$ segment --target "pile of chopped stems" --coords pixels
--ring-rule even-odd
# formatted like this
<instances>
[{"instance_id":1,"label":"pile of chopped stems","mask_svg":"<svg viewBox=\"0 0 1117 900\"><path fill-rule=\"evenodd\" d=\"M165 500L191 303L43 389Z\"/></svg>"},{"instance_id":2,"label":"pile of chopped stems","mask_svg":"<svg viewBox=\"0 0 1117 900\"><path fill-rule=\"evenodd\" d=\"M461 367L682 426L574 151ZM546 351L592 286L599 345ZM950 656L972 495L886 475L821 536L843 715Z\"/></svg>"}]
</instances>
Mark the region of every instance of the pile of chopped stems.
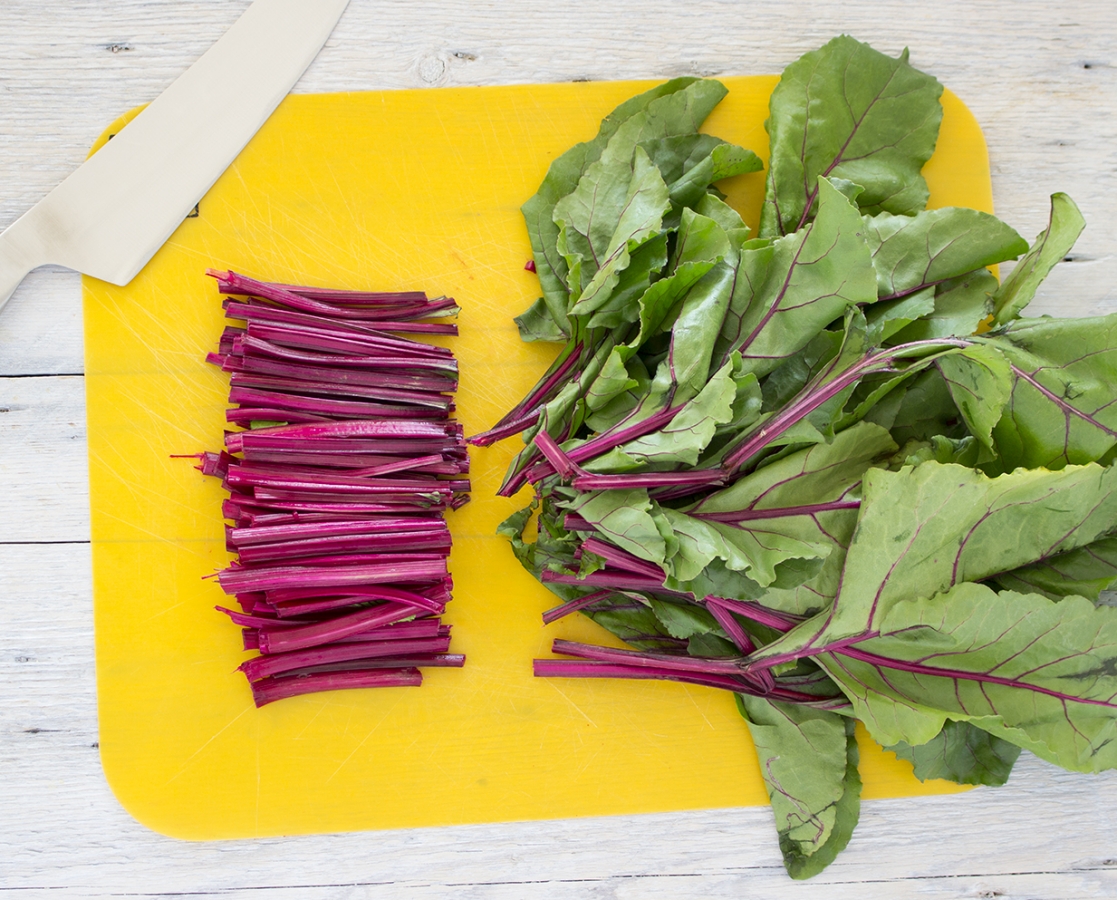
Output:
<instances>
[{"instance_id":1,"label":"pile of chopped stems","mask_svg":"<svg viewBox=\"0 0 1117 900\"><path fill-rule=\"evenodd\" d=\"M223 295L227 318L243 324L228 325L207 361L230 373L230 404L224 452L201 454L200 472L221 479L230 496L223 502L227 547L238 558L216 576L224 592L235 597L241 611L216 607L243 629L244 649L260 652L239 667L248 679L256 705L322 690L421 684L420 666L463 666L465 656L449 653L450 626L439 621L453 589L447 563L452 541L444 514L468 501L468 457L460 425L452 418L458 366L450 350L398 335L454 335L457 325L433 320L457 313L455 301L416 293L380 293L334 290L258 282L235 273L210 271Z\"/></svg>"},{"instance_id":2,"label":"pile of chopped stems","mask_svg":"<svg viewBox=\"0 0 1117 900\"><path fill-rule=\"evenodd\" d=\"M525 446L509 467L501 494L532 486L532 501L500 526L520 562L563 601L543 615L548 623L580 610L631 646L623 649L557 640L553 649L567 658L535 660L537 676L659 679L732 690L757 748L789 874L802 879L823 870L846 844L857 821L860 795L855 719L885 748L913 763L916 776L974 784L1003 784L1022 748L1076 772L1117 768L1117 613L1102 594L1117 584L1117 315L1092 319L1026 318L1021 314L1052 267L1068 253L1085 223L1070 198L1055 194L1048 228L1031 244L994 216L966 208L927 209L928 189L921 172L938 139L941 87L935 79L845 36L789 65L770 99L767 189L756 237L713 183L759 167L756 158L696 129L725 92L716 82L680 78L629 100L604 120L598 136L559 157L524 210L543 296L517 320L523 339L564 342L552 365L523 400L474 444L522 434ZM1019 259L1002 283L988 267Z\"/></svg>"}]
</instances>

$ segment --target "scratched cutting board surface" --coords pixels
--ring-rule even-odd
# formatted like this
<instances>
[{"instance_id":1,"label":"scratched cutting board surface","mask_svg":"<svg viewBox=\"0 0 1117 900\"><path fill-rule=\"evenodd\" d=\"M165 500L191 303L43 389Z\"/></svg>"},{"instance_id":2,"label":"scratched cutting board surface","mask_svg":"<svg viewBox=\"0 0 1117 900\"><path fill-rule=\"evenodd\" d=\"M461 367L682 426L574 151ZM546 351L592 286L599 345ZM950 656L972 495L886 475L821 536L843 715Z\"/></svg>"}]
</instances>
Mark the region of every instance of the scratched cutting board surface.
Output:
<instances>
[{"instance_id":1,"label":"scratched cutting board surface","mask_svg":"<svg viewBox=\"0 0 1117 900\"><path fill-rule=\"evenodd\" d=\"M237 665L244 660L239 630L212 608L226 599L210 575L225 565L220 485L173 456L221 447L227 389L226 376L202 361L224 326L219 296L205 268L228 268L268 280L374 290L423 290L459 299L461 336L450 341L462 365L458 415L469 434L487 427L526 392L554 355L555 346L521 344L511 319L539 295L536 277L523 268L531 253L518 206L535 191L551 160L573 143L591 138L607 111L652 83L626 82L290 96L137 278L123 289L85 278L84 303L100 750L107 778L121 803L144 825L179 838L208 839L730 807L768 802L750 740L730 693L693 686L634 681L534 679L530 664L557 638L618 643L582 616L542 627L539 613L553 604L553 596L522 571L495 528L523 499L496 498L495 489L519 439L473 452L473 502L451 516L455 594L444 619L453 625L452 651L467 654L465 669L426 669L423 687L334 692L291 699L256 710ZM980 129L960 101L948 93L938 151L926 168L933 206L963 205L991 211L988 163ZM767 155L766 112L774 77L722 78L731 91L703 129ZM918 783L907 765L862 740L865 797L957 791L946 782ZM732 202L755 228L764 176L756 173L721 184Z\"/></svg>"}]
</instances>

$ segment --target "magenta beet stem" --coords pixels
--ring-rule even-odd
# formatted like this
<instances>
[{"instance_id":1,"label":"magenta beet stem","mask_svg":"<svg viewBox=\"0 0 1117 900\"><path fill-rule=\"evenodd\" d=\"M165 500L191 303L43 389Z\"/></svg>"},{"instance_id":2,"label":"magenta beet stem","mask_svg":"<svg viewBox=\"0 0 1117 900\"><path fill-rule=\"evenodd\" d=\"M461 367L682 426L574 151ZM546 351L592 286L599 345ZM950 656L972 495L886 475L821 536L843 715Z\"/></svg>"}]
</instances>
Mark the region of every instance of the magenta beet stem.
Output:
<instances>
[{"instance_id":1,"label":"magenta beet stem","mask_svg":"<svg viewBox=\"0 0 1117 900\"><path fill-rule=\"evenodd\" d=\"M858 509L862 503L858 500L839 500L829 502L797 506L765 509L751 509L714 513L700 513L701 505L690 511L689 515L699 518L729 524L735 524L739 522L804 515L814 515L822 512L849 509Z\"/></svg>"},{"instance_id":2,"label":"magenta beet stem","mask_svg":"<svg viewBox=\"0 0 1117 900\"><path fill-rule=\"evenodd\" d=\"M404 390L447 392L456 391L458 385L455 377L438 373L416 374L403 371L367 371L306 364L263 357L230 357L219 360L208 359L221 366L225 372L242 374L249 373L286 379L317 382L335 382L345 389L355 386L388 387Z\"/></svg>"},{"instance_id":3,"label":"magenta beet stem","mask_svg":"<svg viewBox=\"0 0 1117 900\"><path fill-rule=\"evenodd\" d=\"M448 637L451 632L451 626L443 624L437 618L426 618L406 621L386 626L378 626L366 631L359 632L340 638L336 641L322 646L332 646L343 643L364 642L396 642L423 638L440 637ZM245 636L252 635L252 646L244 649L258 649L258 637L259 629L244 628Z\"/></svg>"},{"instance_id":4,"label":"magenta beet stem","mask_svg":"<svg viewBox=\"0 0 1117 900\"><path fill-rule=\"evenodd\" d=\"M386 333L386 325L402 323L405 319L409 325L429 314L430 310L420 307L397 307L376 311L357 320L337 320L318 315L281 308L274 305L251 301L245 302L226 300L223 304L227 318L276 325L292 325L298 327L308 327L335 334L365 336L392 341L401 340ZM246 328L227 328L220 345L222 352L229 352L226 347L231 345L231 340L226 341L226 335L235 336L237 332L246 333Z\"/></svg>"},{"instance_id":5,"label":"magenta beet stem","mask_svg":"<svg viewBox=\"0 0 1117 900\"><path fill-rule=\"evenodd\" d=\"M342 591L325 594L321 588L282 588L267 592L267 602L275 605L277 614L283 617L293 614L288 604L304 601L312 602L336 595L363 597L366 602L385 600L407 604L429 613L440 614L450 599L452 579L448 576L439 582L411 587L392 587L381 585L359 585L347 587Z\"/></svg>"},{"instance_id":6,"label":"magenta beet stem","mask_svg":"<svg viewBox=\"0 0 1117 900\"><path fill-rule=\"evenodd\" d=\"M707 608L743 655L747 655L755 650L755 646L747 633L731 614L730 610L720 602L719 598L709 597L705 600Z\"/></svg>"},{"instance_id":7,"label":"magenta beet stem","mask_svg":"<svg viewBox=\"0 0 1117 900\"><path fill-rule=\"evenodd\" d=\"M420 654L444 653L449 649L450 638L435 637L431 638L400 641L358 642L348 643L337 646L315 647L309 649L256 657L241 664L238 668L251 681L310 666L363 659Z\"/></svg>"},{"instance_id":8,"label":"magenta beet stem","mask_svg":"<svg viewBox=\"0 0 1117 900\"><path fill-rule=\"evenodd\" d=\"M230 384L232 388L270 390L286 393L316 394L334 397L340 395L375 401L383 401L422 406L440 410L450 409L452 400L441 392L358 384L349 384L239 371L230 373Z\"/></svg>"},{"instance_id":9,"label":"magenta beet stem","mask_svg":"<svg viewBox=\"0 0 1117 900\"><path fill-rule=\"evenodd\" d=\"M471 445L485 447L511 436L522 432L534 426L538 421L540 414L539 410L521 417L510 421L501 426L497 426L483 433L469 437L466 441Z\"/></svg>"},{"instance_id":10,"label":"magenta beet stem","mask_svg":"<svg viewBox=\"0 0 1117 900\"><path fill-rule=\"evenodd\" d=\"M539 677L574 677L664 680L728 690L738 693L831 709L846 707L849 703L844 697L828 698L780 687L769 690L744 674L736 677L702 672L592 660L571 660L535 659L533 663L534 676Z\"/></svg>"},{"instance_id":11,"label":"magenta beet stem","mask_svg":"<svg viewBox=\"0 0 1117 900\"><path fill-rule=\"evenodd\" d=\"M275 284L257 281L231 271L223 273L211 269L206 272L217 280L220 293L254 296L269 300L294 309L342 318L360 318L363 314L362 310L315 300Z\"/></svg>"},{"instance_id":12,"label":"magenta beet stem","mask_svg":"<svg viewBox=\"0 0 1117 900\"><path fill-rule=\"evenodd\" d=\"M417 302L426 303L439 303L447 298L438 298L429 301L425 291L375 292L274 283L268 283L272 286L305 297L331 303L375 305L385 303Z\"/></svg>"},{"instance_id":13,"label":"magenta beet stem","mask_svg":"<svg viewBox=\"0 0 1117 900\"><path fill-rule=\"evenodd\" d=\"M228 568L219 573L218 580L226 593L239 593L243 591L268 591L291 586L337 589L353 585L386 583L413 580L437 580L447 575L446 559L413 561L413 563L397 562L386 565L371 564L352 566L311 567L307 566L288 566L257 568Z\"/></svg>"},{"instance_id":14,"label":"magenta beet stem","mask_svg":"<svg viewBox=\"0 0 1117 900\"><path fill-rule=\"evenodd\" d=\"M662 581L632 573L600 570L584 576L559 573L545 569L541 574L541 580L545 583L569 584L584 587L601 587L616 590L655 591L665 592Z\"/></svg>"},{"instance_id":15,"label":"magenta beet stem","mask_svg":"<svg viewBox=\"0 0 1117 900\"><path fill-rule=\"evenodd\" d=\"M744 693L757 693L744 678L662 667L633 665L592 660L588 661L537 659L533 661L533 672L536 677L580 677L641 679L674 681L724 689Z\"/></svg>"},{"instance_id":16,"label":"magenta beet stem","mask_svg":"<svg viewBox=\"0 0 1117 900\"><path fill-rule=\"evenodd\" d=\"M609 564L621 569L650 578L657 579L661 585L666 575L662 568L652 563L641 559L596 537L592 537L584 540L581 546L584 551L589 552L601 557Z\"/></svg>"},{"instance_id":17,"label":"magenta beet stem","mask_svg":"<svg viewBox=\"0 0 1117 900\"><path fill-rule=\"evenodd\" d=\"M465 658L464 654L446 654L414 654L402 656L371 658L309 666L287 671L281 677L286 677L333 672L348 672L397 668L454 667L464 667Z\"/></svg>"},{"instance_id":18,"label":"magenta beet stem","mask_svg":"<svg viewBox=\"0 0 1117 900\"><path fill-rule=\"evenodd\" d=\"M729 611L783 633L787 632L803 621L803 617L777 611L764 606L760 603L711 596L704 599L708 605L711 601Z\"/></svg>"},{"instance_id":19,"label":"magenta beet stem","mask_svg":"<svg viewBox=\"0 0 1117 900\"><path fill-rule=\"evenodd\" d=\"M240 563L247 564L321 555L328 553L358 552L362 553L389 552L443 551L444 556L451 549L451 538L449 533L425 533L402 535L344 535L243 546L238 549Z\"/></svg>"},{"instance_id":20,"label":"magenta beet stem","mask_svg":"<svg viewBox=\"0 0 1117 900\"><path fill-rule=\"evenodd\" d=\"M600 590L570 601L545 611L542 615L544 624L549 624L572 613L580 610L609 596L614 592L610 590Z\"/></svg>"},{"instance_id":21,"label":"magenta beet stem","mask_svg":"<svg viewBox=\"0 0 1117 900\"><path fill-rule=\"evenodd\" d=\"M324 691L376 687L419 686L422 682L421 672L414 668L406 668L315 674L296 676L266 678L250 684L256 707L261 707L271 702L299 695Z\"/></svg>"},{"instance_id":22,"label":"magenta beet stem","mask_svg":"<svg viewBox=\"0 0 1117 900\"><path fill-rule=\"evenodd\" d=\"M234 528L229 532L230 539L235 546L241 546L295 539L341 535L401 534L431 532L448 532L448 527L443 519L412 517L386 517L379 519L298 524L262 527Z\"/></svg>"},{"instance_id":23,"label":"magenta beet stem","mask_svg":"<svg viewBox=\"0 0 1117 900\"><path fill-rule=\"evenodd\" d=\"M366 400L330 399L234 385L229 392L229 402L244 406L287 410L334 418L370 418L378 416L428 418L438 418L447 414L450 407L448 403L437 408L424 404L414 404L407 401L397 405Z\"/></svg>"},{"instance_id":24,"label":"magenta beet stem","mask_svg":"<svg viewBox=\"0 0 1117 900\"><path fill-rule=\"evenodd\" d=\"M309 413L275 408L255 407L228 408L225 413L226 422L243 427L252 427L259 422L282 422L290 424L306 424L323 423L331 421L330 417L313 413Z\"/></svg>"},{"instance_id":25,"label":"magenta beet stem","mask_svg":"<svg viewBox=\"0 0 1117 900\"><path fill-rule=\"evenodd\" d=\"M577 475L576 481L580 479L586 475L570 458L545 430L540 430L533 439L534 444L559 475L567 479Z\"/></svg>"},{"instance_id":26,"label":"magenta beet stem","mask_svg":"<svg viewBox=\"0 0 1117 900\"><path fill-rule=\"evenodd\" d=\"M686 656L679 656L654 652L616 649L557 639L553 643L553 652L588 659L642 667L647 667L739 677L743 672L737 660L717 659L709 659Z\"/></svg>"},{"instance_id":27,"label":"magenta beet stem","mask_svg":"<svg viewBox=\"0 0 1117 900\"><path fill-rule=\"evenodd\" d=\"M550 397L555 388L560 385L571 370L580 361L583 345L579 343L569 349L567 357L548 374L529 392L527 396L487 431L469 438L468 443L480 446L487 446L497 441L532 427L538 419L543 405Z\"/></svg>"},{"instance_id":28,"label":"magenta beet stem","mask_svg":"<svg viewBox=\"0 0 1117 900\"><path fill-rule=\"evenodd\" d=\"M250 322L246 330L247 337L261 340L280 346L331 354L343 354L347 356L374 357L383 354L396 358L424 362L437 359L447 361L451 358L440 348L379 334L368 335L302 326L274 324L263 322ZM234 339L234 352L237 345Z\"/></svg>"},{"instance_id":29,"label":"magenta beet stem","mask_svg":"<svg viewBox=\"0 0 1117 900\"><path fill-rule=\"evenodd\" d=\"M372 477L390 474L397 472L428 469L433 466L443 466L442 456L438 454L431 455L366 467L355 470L351 474L361 477Z\"/></svg>"},{"instance_id":30,"label":"magenta beet stem","mask_svg":"<svg viewBox=\"0 0 1117 900\"><path fill-rule=\"evenodd\" d=\"M390 602L323 622L279 631L262 631L259 638L261 654L271 654L299 650L327 643L358 632L400 621L416 614L413 606Z\"/></svg>"},{"instance_id":31,"label":"magenta beet stem","mask_svg":"<svg viewBox=\"0 0 1117 900\"><path fill-rule=\"evenodd\" d=\"M632 425L604 433L568 451L567 455L572 462L581 464L623 444L660 429L672 421L675 416L684 408L685 404L675 407L670 407L652 415ZM535 482L546 476L550 467L540 462L528 476L528 480Z\"/></svg>"},{"instance_id":32,"label":"magenta beet stem","mask_svg":"<svg viewBox=\"0 0 1117 900\"><path fill-rule=\"evenodd\" d=\"M263 357L320 367L334 367L376 371L381 370L419 370L418 374L446 373L444 377L457 377L458 368L455 360L451 358L404 356L384 350L380 355L354 355L334 354L289 348L251 335L247 335L235 344L234 350L248 357Z\"/></svg>"},{"instance_id":33,"label":"magenta beet stem","mask_svg":"<svg viewBox=\"0 0 1117 900\"><path fill-rule=\"evenodd\" d=\"M571 482L573 487L584 491L611 489L647 488L693 485L703 485L716 486L724 481L724 476L716 470L695 469L686 471L639 473L602 474L581 472Z\"/></svg>"},{"instance_id":34,"label":"magenta beet stem","mask_svg":"<svg viewBox=\"0 0 1117 900\"><path fill-rule=\"evenodd\" d=\"M215 606L216 610L225 614L237 625L254 628L261 627L265 628L280 627L295 627L312 623L308 620L295 618L283 620L247 614L219 606Z\"/></svg>"}]
</instances>

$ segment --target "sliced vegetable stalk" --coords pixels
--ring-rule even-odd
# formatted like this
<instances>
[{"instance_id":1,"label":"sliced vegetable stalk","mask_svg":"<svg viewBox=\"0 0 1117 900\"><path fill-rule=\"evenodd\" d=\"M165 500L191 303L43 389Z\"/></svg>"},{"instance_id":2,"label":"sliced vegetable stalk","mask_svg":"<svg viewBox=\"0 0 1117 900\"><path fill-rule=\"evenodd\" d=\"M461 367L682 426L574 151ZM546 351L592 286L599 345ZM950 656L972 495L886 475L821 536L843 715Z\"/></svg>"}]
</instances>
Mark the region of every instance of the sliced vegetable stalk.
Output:
<instances>
[{"instance_id":1,"label":"sliced vegetable stalk","mask_svg":"<svg viewBox=\"0 0 1117 900\"><path fill-rule=\"evenodd\" d=\"M236 597L243 613L217 607L244 630L244 647L260 654L241 665L257 705L316 691L421 684L421 667L462 666L465 656L449 652L450 628L439 621L453 589L447 563L452 541L444 514L469 499L469 462L461 428L452 418L457 367L451 351L400 334L455 334L457 326L437 320L458 311L453 300L417 293L358 292L261 282L237 274L212 272L223 294L240 295L223 303L228 319L245 324L229 326L209 360L231 374L229 422L245 429L226 432L225 451L199 454L199 471L221 479L230 496L223 505L227 547L237 558L216 577L225 592Z\"/></svg>"}]
</instances>

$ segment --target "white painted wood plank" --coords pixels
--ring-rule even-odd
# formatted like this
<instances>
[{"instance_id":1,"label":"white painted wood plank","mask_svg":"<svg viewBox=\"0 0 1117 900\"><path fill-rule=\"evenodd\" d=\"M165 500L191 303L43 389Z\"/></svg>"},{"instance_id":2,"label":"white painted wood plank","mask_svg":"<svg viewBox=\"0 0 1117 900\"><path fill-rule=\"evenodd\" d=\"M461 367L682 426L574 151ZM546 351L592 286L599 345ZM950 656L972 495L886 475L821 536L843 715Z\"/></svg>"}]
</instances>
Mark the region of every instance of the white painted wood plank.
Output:
<instances>
[{"instance_id":1,"label":"white painted wood plank","mask_svg":"<svg viewBox=\"0 0 1117 900\"><path fill-rule=\"evenodd\" d=\"M97 755L88 547L81 545L0 546L0 754L2 807L21 814L0 816L0 887L50 890L50 896L97 897L123 892L141 896L181 892L238 897L342 898L373 895L387 884L393 897L483 896L488 897L799 897L806 889L785 878L765 808L325 836L199 844L163 838L139 826L118 806L104 780ZM908 883L929 898L971 896L992 888L1013 896L1065 900L1117 895L1117 772L1098 777L1074 775L1026 758L1006 787L947 797L865 802L860 827L845 855L809 886L836 900L868 900L900 896Z\"/></svg>"},{"instance_id":2,"label":"white painted wood plank","mask_svg":"<svg viewBox=\"0 0 1117 900\"><path fill-rule=\"evenodd\" d=\"M1041 2L972 4L958 0L921 5L895 0L853 3L758 0L744 9L730 2L650 0L635 10L619 0L557 4L537 0L480 4L353 0L326 47L296 88L300 92L571 80L774 72L839 31L849 31L892 53L909 44L914 62L932 72L966 101L982 123L990 146L997 209L1029 238L1044 226L1048 194L1063 189L1079 200L1090 224L1073 256L1080 261L1057 271L1037 302L1037 311L1064 308L1070 296L1076 312L1097 313L1117 309L1117 97L1117 31L1108 0L1089 0L1064 9ZM231 23L247 3L214 0L179 3L131 0L111 4L9 1L0 8L0 30L7 49L0 62L0 227L15 219L81 162L91 142L116 115L157 95ZM65 365L44 354L41 343L17 340L7 326L0 329L0 373L72 371L81 364L77 330L67 332ZM58 299L73 282L55 273L12 301L28 309L21 319L43 317L31 331L58 334ZM74 326L71 301L64 315Z\"/></svg>"},{"instance_id":3,"label":"white painted wood plank","mask_svg":"<svg viewBox=\"0 0 1117 900\"><path fill-rule=\"evenodd\" d=\"M0 377L15 375L72 375L84 372L80 277L77 273L57 267L44 267L31 273L19 287L0 315Z\"/></svg>"},{"instance_id":4,"label":"white painted wood plank","mask_svg":"<svg viewBox=\"0 0 1117 900\"><path fill-rule=\"evenodd\" d=\"M81 541L89 539L88 480L84 383L83 376L47 377L28 376L15 378L0 378L0 483L5 487L0 493L0 542L57 541Z\"/></svg>"}]
</instances>

